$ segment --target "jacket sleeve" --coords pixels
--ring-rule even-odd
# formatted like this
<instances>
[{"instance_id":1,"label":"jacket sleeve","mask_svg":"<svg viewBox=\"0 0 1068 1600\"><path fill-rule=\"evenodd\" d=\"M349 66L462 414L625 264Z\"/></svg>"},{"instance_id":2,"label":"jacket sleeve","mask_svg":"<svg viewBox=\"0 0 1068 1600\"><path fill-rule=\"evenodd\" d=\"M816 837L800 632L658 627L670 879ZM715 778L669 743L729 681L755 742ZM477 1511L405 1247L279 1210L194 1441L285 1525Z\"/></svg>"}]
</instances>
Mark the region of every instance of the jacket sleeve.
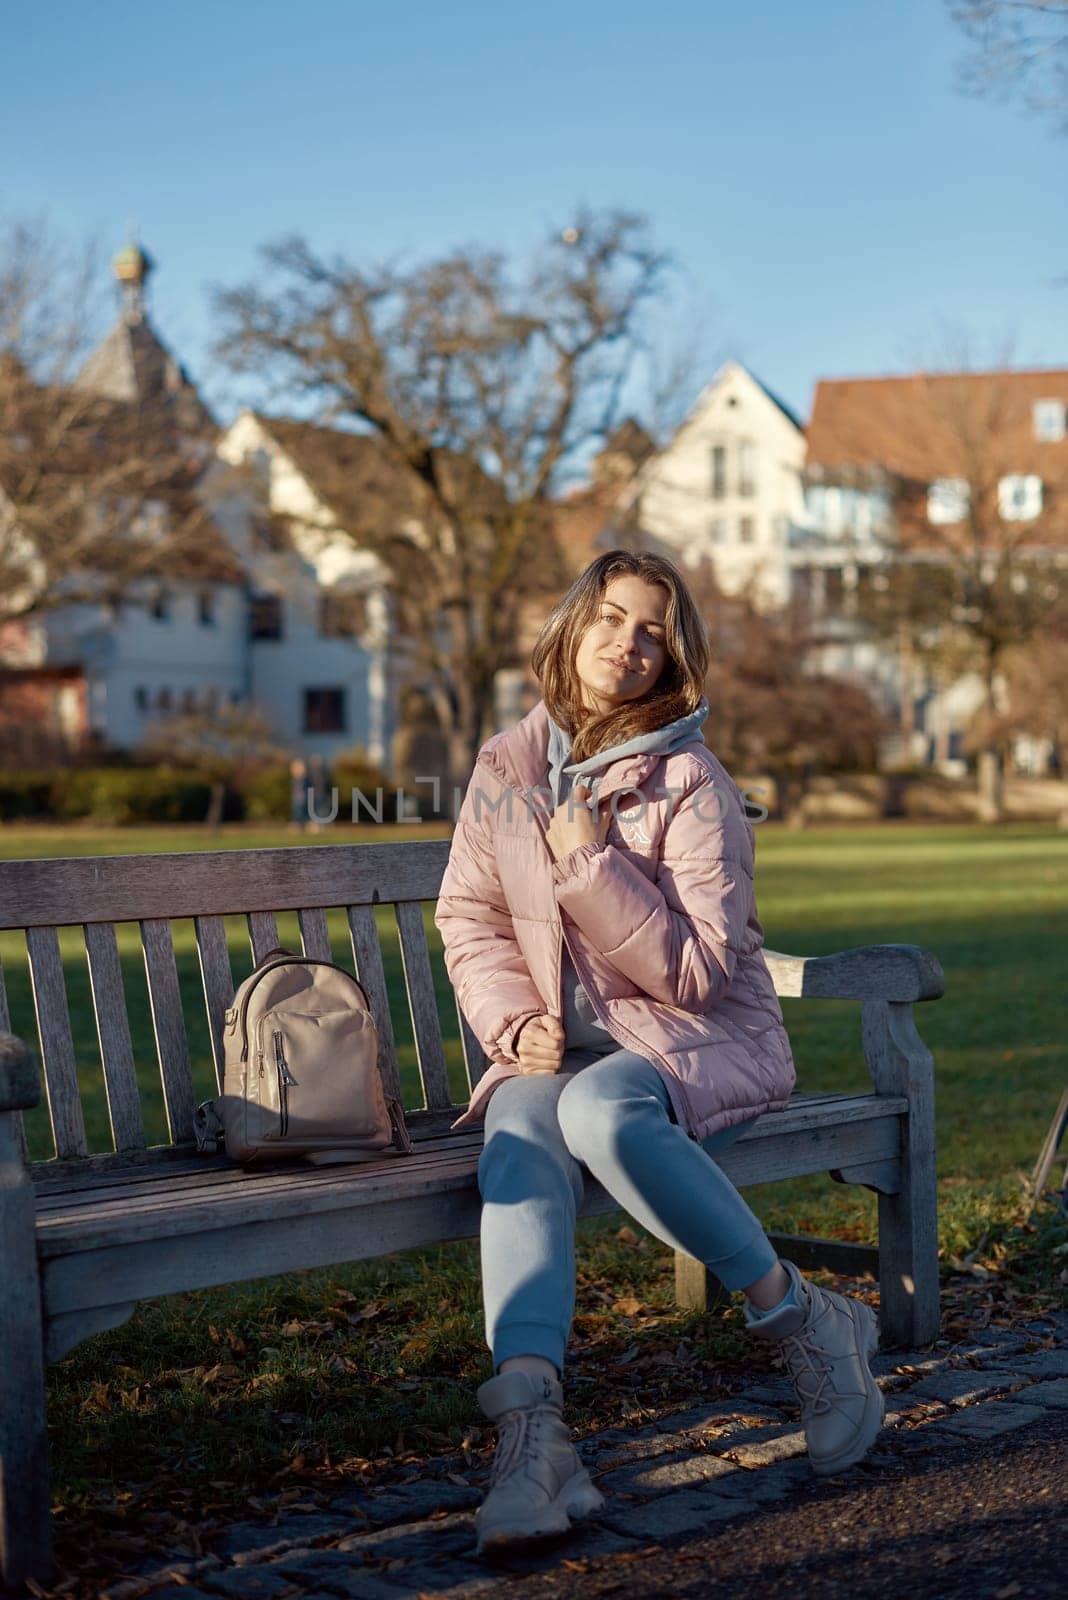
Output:
<instances>
[{"instance_id":1,"label":"jacket sleeve","mask_svg":"<svg viewBox=\"0 0 1068 1600\"><path fill-rule=\"evenodd\" d=\"M714 1009L729 989L754 905L752 878L752 834L738 798L727 795L725 815L719 815L723 790L706 776L676 803L665 830L661 855L653 881L611 844L586 843L555 862L553 872L557 902L609 962L649 996L698 1015Z\"/></svg>"},{"instance_id":2,"label":"jacket sleeve","mask_svg":"<svg viewBox=\"0 0 1068 1600\"><path fill-rule=\"evenodd\" d=\"M473 798L477 785L471 781L457 821L434 915L443 943L446 969L463 1013L487 1055L498 1064L517 1064L516 1038L524 1022L547 1011L517 941L510 912L504 900L497 871L492 838L492 810L484 805L477 817Z\"/></svg>"}]
</instances>

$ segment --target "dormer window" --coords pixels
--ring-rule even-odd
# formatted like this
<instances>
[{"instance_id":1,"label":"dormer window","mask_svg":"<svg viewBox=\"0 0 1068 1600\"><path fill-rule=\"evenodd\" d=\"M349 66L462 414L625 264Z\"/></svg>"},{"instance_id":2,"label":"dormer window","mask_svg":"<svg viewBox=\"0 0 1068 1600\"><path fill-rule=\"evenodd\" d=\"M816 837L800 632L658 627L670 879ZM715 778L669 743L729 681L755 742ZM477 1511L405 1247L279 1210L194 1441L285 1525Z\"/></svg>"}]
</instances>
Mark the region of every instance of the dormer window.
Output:
<instances>
[{"instance_id":1,"label":"dormer window","mask_svg":"<svg viewBox=\"0 0 1068 1600\"><path fill-rule=\"evenodd\" d=\"M1035 439L1041 442L1058 442L1065 438L1066 430L1066 403L1059 399L1042 399L1035 402L1033 408L1033 420Z\"/></svg>"},{"instance_id":2,"label":"dormer window","mask_svg":"<svg viewBox=\"0 0 1068 1600\"><path fill-rule=\"evenodd\" d=\"M969 500L969 486L967 480L956 478L935 479L929 486L927 500L927 514L929 522L935 525L947 525L963 521L968 514Z\"/></svg>"},{"instance_id":3,"label":"dormer window","mask_svg":"<svg viewBox=\"0 0 1068 1600\"><path fill-rule=\"evenodd\" d=\"M1033 474L1014 474L1001 477L998 487L998 504L1000 516L1007 521L1023 521L1035 519L1042 511L1042 478Z\"/></svg>"}]
</instances>

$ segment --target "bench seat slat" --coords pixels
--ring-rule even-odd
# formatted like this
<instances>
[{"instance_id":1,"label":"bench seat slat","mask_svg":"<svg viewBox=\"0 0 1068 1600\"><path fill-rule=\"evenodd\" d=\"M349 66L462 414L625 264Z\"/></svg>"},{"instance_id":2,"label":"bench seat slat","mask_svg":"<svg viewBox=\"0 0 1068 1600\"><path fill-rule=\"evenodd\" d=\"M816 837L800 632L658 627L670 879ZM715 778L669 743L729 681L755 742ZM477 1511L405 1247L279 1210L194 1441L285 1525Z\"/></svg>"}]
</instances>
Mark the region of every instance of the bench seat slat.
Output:
<instances>
[{"instance_id":1,"label":"bench seat slat","mask_svg":"<svg viewBox=\"0 0 1068 1600\"><path fill-rule=\"evenodd\" d=\"M145 1148L146 1140L115 927L111 924L85 924L84 931L92 997L114 1147L117 1151Z\"/></svg>"},{"instance_id":2,"label":"bench seat slat","mask_svg":"<svg viewBox=\"0 0 1068 1600\"><path fill-rule=\"evenodd\" d=\"M396 905L396 912L404 972L426 1106L431 1109L443 1109L451 1104L447 1067L442 1043L440 1022L421 905L416 901Z\"/></svg>"},{"instance_id":3,"label":"bench seat slat","mask_svg":"<svg viewBox=\"0 0 1068 1600\"><path fill-rule=\"evenodd\" d=\"M402 1098L400 1079L388 992L374 911L370 905L348 905L347 915L357 976L367 991L378 1030L378 1058L387 1093L398 1100Z\"/></svg>"},{"instance_id":4,"label":"bench seat slat","mask_svg":"<svg viewBox=\"0 0 1068 1600\"><path fill-rule=\"evenodd\" d=\"M53 927L33 927L26 934L32 987L50 1116L57 1157L78 1157L87 1154L88 1148L77 1079L76 1061L57 929Z\"/></svg>"},{"instance_id":5,"label":"bench seat slat","mask_svg":"<svg viewBox=\"0 0 1068 1600\"><path fill-rule=\"evenodd\" d=\"M165 919L145 919L140 925L147 979L151 1014L170 1136L173 1142L178 1143L192 1139L194 1105L189 1052L170 923Z\"/></svg>"},{"instance_id":6,"label":"bench seat slat","mask_svg":"<svg viewBox=\"0 0 1068 1600\"><path fill-rule=\"evenodd\" d=\"M232 1003L234 987L224 920L215 916L194 917L194 929L209 1027L210 1041L217 1088L221 1089L224 1073L223 1036L226 1011Z\"/></svg>"},{"instance_id":7,"label":"bench seat slat","mask_svg":"<svg viewBox=\"0 0 1068 1600\"><path fill-rule=\"evenodd\" d=\"M305 1172L247 1173L228 1185L209 1185L203 1192L161 1183L157 1194L93 1200L82 1194L40 1216L38 1227L39 1248L46 1257L150 1239L162 1241L190 1232L209 1232L255 1221L277 1224L280 1232L295 1217L394 1201L444 1186L473 1182L482 1143L481 1130L475 1128L440 1153L406 1159L388 1159L358 1167L310 1169ZM821 1116L809 1111L792 1120L790 1111L764 1119L719 1158L731 1179L742 1184L813 1173L861 1162L892 1161L900 1155L902 1099L867 1096L866 1115L853 1114L845 1121L825 1109ZM839 1108L842 1112L860 1112L854 1100Z\"/></svg>"}]
</instances>

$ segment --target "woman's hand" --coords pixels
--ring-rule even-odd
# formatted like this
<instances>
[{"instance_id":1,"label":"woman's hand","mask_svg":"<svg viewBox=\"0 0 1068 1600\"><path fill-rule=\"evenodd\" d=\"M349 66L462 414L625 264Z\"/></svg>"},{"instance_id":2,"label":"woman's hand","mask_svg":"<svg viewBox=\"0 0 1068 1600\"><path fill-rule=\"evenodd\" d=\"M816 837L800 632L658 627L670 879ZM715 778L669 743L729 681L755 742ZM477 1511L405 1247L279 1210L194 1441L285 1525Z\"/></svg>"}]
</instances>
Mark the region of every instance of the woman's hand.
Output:
<instances>
[{"instance_id":1,"label":"woman's hand","mask_svg":"<svg viewBox=\"0 0 1068 1600\"><path fill-rule=\"evenodd\" d=\"M603 844L610 820L608 809L595 820L587 804L591 791L588 785L578 783L573 790L573 806L566 800L556 808L546 833L546 840L555 859L559 859L581 845L594 841Z\"/></svg>"},{"instance_id":2,"label":"woman's hand","mask_svg":"<svg viewBox=\"0 0 1068 1600\"><path fill-rule=\"evenodd\" d=\"M520 1030L516 1047L519 1060L520 1071L525 1074L556 1074L559 1070L563 1054L564 1030L561 1020L547 1014L543 1014L529 1019Z\"/></svg>"}]
</instances>

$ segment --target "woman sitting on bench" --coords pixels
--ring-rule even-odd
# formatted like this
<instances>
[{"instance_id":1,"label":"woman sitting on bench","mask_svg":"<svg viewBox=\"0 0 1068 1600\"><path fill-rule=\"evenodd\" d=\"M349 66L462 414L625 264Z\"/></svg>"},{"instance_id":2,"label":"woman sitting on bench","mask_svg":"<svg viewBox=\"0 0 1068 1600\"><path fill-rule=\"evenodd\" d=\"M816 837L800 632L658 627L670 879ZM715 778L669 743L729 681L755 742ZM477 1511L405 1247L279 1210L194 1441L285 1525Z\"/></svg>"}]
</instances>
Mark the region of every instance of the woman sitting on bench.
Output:
<instances>
[{"instance_id":1,"label":"woman sitting on bench","mask_svg":"<svg viewBox=\"0 0 1068 1600\"><path fill-rule=\"evenodd\" d=\"M435 917L461 1008L492 1061L461 1121L486 1119L480 1170L483 1293L495 1375L478 1390L479 1404L500 1430L490 1490L475 1519L481 1553L560 1534L604 1503L578 1458L562 1416L562 1375L575 1295L574 1230L586 1170L641 1224L670 1246L706 1264L729 1290L744 1291L746 1328L778 1350L796 1385L811 1464L817 1473L839 1472L864 1456L882 1426L884 1406L868 1364L878 1342L875 1315L864 1303L818 1288L777 1255L758 1220L713 1158L764 1114L785 1108L795 1079L790 1047L766 962L753 891L753 833L741 794L700 735L710 709L703 690L710 654L707 630L681 573L661 556L611 551L594 560L548 617L530 659L544 697L519 723L483 745L457 824Z\"/></svg>"}]
</instances>

